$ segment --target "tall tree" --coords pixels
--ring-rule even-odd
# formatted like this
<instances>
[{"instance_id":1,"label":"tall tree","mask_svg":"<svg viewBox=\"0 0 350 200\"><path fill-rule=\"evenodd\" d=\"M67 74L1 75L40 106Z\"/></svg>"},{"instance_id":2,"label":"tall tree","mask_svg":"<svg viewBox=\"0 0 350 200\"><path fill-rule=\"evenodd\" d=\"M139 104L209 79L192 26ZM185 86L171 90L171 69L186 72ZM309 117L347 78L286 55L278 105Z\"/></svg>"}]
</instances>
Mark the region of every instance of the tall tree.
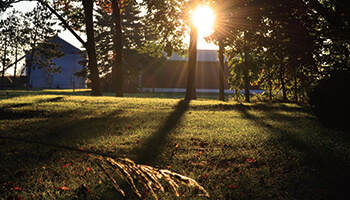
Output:
<instances>
[{"instance_id":1,"label":"tall tree","mask_svg":"<svg viewBox=\"0 0 350 200\"><path fill-rule=\"evenodd\" d=\"M114 85L116 97L123 97L123 85L124 81L123 70L123 45L122 24L120 4L121 3L116 0L112 0L112 7L115 24L115 30L116 32L114 40L115 41L114 46L114 52L113 56L115 57L114 60L115 61L113 65L112 72L112 81L114 82L113 87Z\"/></svg>"},{"instance_id":2,"label":"tall tree","mask_svg":"<svg viewBox=\"0 0 350 200\"><path fill-rule=\"evenodd\" d=\"M193 24L191 27L190 36L189 55L188 62L187 79L186 92L185 96L185 100L193 100L197 98L196 95L196 82L197 54L197 40L198 36L197 29Z\"/></svg>"},{"instance_id":3,"label":"tall tree","mask_svg":"<svg viewBox=\"0 0 350 200\"><path fill-rule=\"evenodd\" d=\"M236 4L233 10L229 11L231 16L228 20L230 31L229 30L230 35L228 35L228 47L227 54L231 64L237 63L238 62L231 62L238 59L239 63L243 63L239 67L242 71L243 83L244 81L245 101L250 103L250 90L252 71L253 64L252 60L262 51L261 46L258 45L258 41L260 40L263 30L261 26L263 25L261 22L262 17L261 14L261 6L258 1L250 0L242 1Z\"/></svg>"},{"instance_id":4,"label":"tall tree","mask_svg":"<svg viewBox=\"0 0 350 200\"><path fill-rule=\"evenodd\" d=\"M14 66L14 70L13 75L14 73L13 84L13 89L17 88L16 87L16 78L18 66L17 64L18 62L18 56L24 53L24 51L28 45L26 42L27 41L25 36L27 32L28 23L24 19L23 13L19 12L20 11L13 10L11 14L9 15L14 17L13 24L14 35L13 40L14 44L14 61L15 65Z\"/></svg>"},{"instance_id":5,"label":"tall tree","mask_svg":"<svg viewBox=\"0 0 350 200\"><path fill-rule=\"evenodd\" d=\"M10 19L8 18L5 20L0 21L0 24L2 28L0 29L1 45L0 53L2 62L1 81L1 87L0 89L3 90L4 86L4 79L6 68L6 66L9 60L8 56L9 52L9 48L11 40L12 39L10 39L13 33L12 33L10 28L9 30L10 24Z\"/></svg>"},{"instance_id":6,"label":"tall tree","mask_svg":"<svg viewBox=\"0 0 350 200\"><path fill-rule=\"evenodd\" d=\"M156 56L149 55L150 53L148 48L144 47L144 44L156 36L150 33L149 34L147 22L140 14L140 7L136 4L129 4L123 8L121 15L122 19L122 27L123 61L124 81L134 80L138 78L140 71L147 67L148 69L152 62L158 62ZM116 37L115 24L112 13L101 8L97 9L96 22L96 47L99 69L100 73L106 84L110 85L111 78L110 74L112 71L112 67L116 61L115 57L114 38ZM103 86L105 88L115 92L115 88ZM114 82L112 86L116 86ZM150 62L150 65L146 64Z\"/></svg>"},{"instance_id":7,"label":"tall tree","mask_svg":"<svg viewBox=\"0 0 350 200\"><path fill-rule=\"evenodd\" d=\"M31 19L31 24L28 31L29 36L28 41L31 49L28 62L26 63L27 71L26 69L27 75L27 81L26 85L28 89L30 85L31 72L34 66L33 67L34 62L40 62L43 64L42 60L44 57L49 58L48 56L40 56L38 52L45 53L49 51L39 51L40 48L37 48L41 45L47 45L47 41L51 38L58 34L58 30L51 28L56 24L52 20L52 13L48 10L42 5L38 3L34 10L25 14L27 19ZM56 46L56 50L55 52L56 56L53 54L49 56L57 57L61 57ZM53 65L46 65L52 69ZM40 57L39 59L35 59L35 57ZM45 65L40 65L44 68ZM52 47L56 45L51 45Z\"/></svg>"},{"instance_id":8,"label":"tall tree","mask_svg":"<svg viewBox=\"0 0 350 200\"><path fill-rule=\"evenodd\" d=\"M82 7L79 0L74 2L70 1L69 2L61 0L53 2L55 9L50 5L46 2L42 0L38 0L41 4L50 10L61 22L61 26L69 30L72 34L84 47L88 53L88 67L91 73L90 77L92 85L92 89L91 96L101 96L100 83L98 71L97 67L95 47L94 37L93 20L93 5L94 5L92 0L82 1L83 5ZM85 42L75 31L85 31L87 35L87 41ZM60 13L57 11L59 9Z\"/></svg>"},{"instance_id":9,"label":"tall tree","mask_svg":"<svg viewBox=\"0 0 350 200\"><path fill-rule=\"evenodd\" d=\"M197 31L195 27L191 27L191 14L196 7L201 2L196 0L187 1L183 0L167 1L151 0L143 2L147 10L148 19L152 27L153 31L158 34L158 38L148 42L156 44L170 57L174 52L180 55L184 55L186 47L183 41L186 32L190 30L190 46L188 50L189 59L188 66L188 73L185 99L187 100L196 99L196 88L195 84L196 78L196 51L197 47L196 43L197 37ZM152 47L152 45L145 44L147 45Z\"/></svg>"}]
</instances>

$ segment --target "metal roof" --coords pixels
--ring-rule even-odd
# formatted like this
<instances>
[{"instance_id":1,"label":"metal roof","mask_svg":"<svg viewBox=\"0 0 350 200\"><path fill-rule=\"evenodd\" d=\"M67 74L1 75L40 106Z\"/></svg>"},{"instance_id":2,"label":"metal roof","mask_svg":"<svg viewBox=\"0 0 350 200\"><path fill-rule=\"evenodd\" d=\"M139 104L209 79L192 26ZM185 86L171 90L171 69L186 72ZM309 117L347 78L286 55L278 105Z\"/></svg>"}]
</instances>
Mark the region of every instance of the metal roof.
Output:
<instances>
[{"instance_id":1,"label":"metal roof","mask_svg":"<svg viewBox=\"0 0 350 200\"><path fill-rule=\"evenodd\" d=\"M199 49L201 50L197 50L197 61L208 62L219 62L219 60L217 56L217 50L207 50ZM168 58L169 61L188 61L188 57L182 57L175 53L171 56L173 57Z\"/></svg>"},{"instance_id":2,"label":"metal roof","mask_svg":"<svg viewBox=\"0 0 350 200\"><path fill-rule=\"evenodd\" d=\"M79 49L69 43L58 36L55 36L54 38L50 40L50 42L62 45L61 51L65 53L66 54L77 54L81 52Z\"/></svg>"}]
</instances>

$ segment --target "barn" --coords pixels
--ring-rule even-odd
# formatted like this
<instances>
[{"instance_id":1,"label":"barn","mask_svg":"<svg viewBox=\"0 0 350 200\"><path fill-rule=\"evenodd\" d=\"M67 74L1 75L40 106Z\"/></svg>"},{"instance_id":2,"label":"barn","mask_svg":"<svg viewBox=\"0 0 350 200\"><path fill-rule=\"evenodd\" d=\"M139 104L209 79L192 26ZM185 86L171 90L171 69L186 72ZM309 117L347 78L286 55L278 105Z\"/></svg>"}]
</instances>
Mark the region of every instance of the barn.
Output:
<instances>
[{"instance_id":1,"label":"barn","mask_svg":"<svg viewBox=\"0 0 350 200\"><path fill-rule=\"evenodd\" d=\"M173 56L169 58L157 69L152 71L148 70L144 70L142 74L142 88L143 92L186 92L187 75L188 57L182 57L174 53ZM219 93L219 68L220 64L217 55L217 50L202 50L197 50L197 63L196 84L197 92L212 93ZM225 80L225 85L224 85L226 93L233 93L229 89L229 84ZM225 72L226 80L229 74L228 68L229 67L225 66Z\"/></svg>"},{"instance_id":2,"label":"barn","mask_svg":"<svg viewBox=\"0 0 350 200\"><path fill-rule=\"evenodd\" d=\"M82 59L80 54L81 52L80 50L64 40L58 36L55 36L50 42L58 44L62 46L61 50L66 55L54 61L58 65L56 66L61 66L61 73L55 73L49 76L47 76L44 70L41 70L36 67L35 69L32 69L31 74L29 78L29 83L32 88L50 88L73 89L82 89L86 88L86 79L80 77L76 77L74 74L79 71L84 67L78 63Z\"/></svg>"}]
</instances>

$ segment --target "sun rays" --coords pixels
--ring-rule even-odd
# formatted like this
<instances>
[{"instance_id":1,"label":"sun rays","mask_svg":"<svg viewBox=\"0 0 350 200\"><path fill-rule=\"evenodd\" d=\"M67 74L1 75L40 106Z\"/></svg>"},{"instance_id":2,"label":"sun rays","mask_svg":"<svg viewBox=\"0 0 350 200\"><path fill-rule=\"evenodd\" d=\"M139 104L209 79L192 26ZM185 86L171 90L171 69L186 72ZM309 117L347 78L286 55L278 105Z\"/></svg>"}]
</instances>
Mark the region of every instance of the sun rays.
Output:
<instances>
[{"instance_id":1,"label":"sun rays","mask_svg":"<svg viewBox=\"0 0 350 200\"><path fill-rule=\"evenodd\" d=\"M192 18L194 24L197 28L199 37L204 37L209 36L212 32L213 34L213 29L215 21L215 16L214 12L210 7L206 6L201 6L197 8L193 11Z\"/></svg>"}]
</instances>

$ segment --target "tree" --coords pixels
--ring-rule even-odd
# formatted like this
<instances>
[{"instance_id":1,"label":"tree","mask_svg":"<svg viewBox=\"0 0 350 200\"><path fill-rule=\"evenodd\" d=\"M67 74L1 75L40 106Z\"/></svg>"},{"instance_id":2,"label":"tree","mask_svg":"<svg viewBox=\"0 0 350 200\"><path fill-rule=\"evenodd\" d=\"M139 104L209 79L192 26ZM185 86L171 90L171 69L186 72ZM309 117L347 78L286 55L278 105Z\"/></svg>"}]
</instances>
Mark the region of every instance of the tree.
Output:
<instances>
[{"instance_id":1,"label":"tree","mask_svg":"<svg viewBox=\"0 0 350 200\"><path fill-rule=\"evenodd\" d=\"M18 55L23 54L25 49L29 45L25 43L27 41L25 36L27 32L28 23L24 19L23 13L14 10L8 15L14 17L14 21L12 23L13 25L12 30L13 30L15 34L13 39L15 51L14 55L15 59L14 63L14 68L13 89L15 89L16 85L16 77L17 71Z\"/></svg>"},{"instance_id":2,"label":"tree","mask_svg":"<svg viewBox=\"0 0 350 200\"><path fill-rule=\"evenodd\" d=\"M25 14L26 18L31 20L31 24L28 31L27 40L31 49L29 59L26 64L27 70L27 78L26 87L29 88L30 86L30 80L31 72L34 66L33 64L37 64L40 69L44 69L48 73L60 72L59 71L60 66L55 69L54 64L56 64L51 61L55 58L58 58L64 56L60 51L58 46L54 44L49 44L47 41L51 38L57 35L58 31L52 28L55 24L52 20L52 13L49 11L42 5L38 3L34 10ZM51 51L44 50L48 47Z\"/></svg>"},{"instance_id":3,"label":"tree","mask_svg":"<svg viewBox=\"0 0 350 200\"><path fill-rule=\"evenodd\" d=\"M140 7L136 4L132 5L130 4L123 7L123 11L121 14L122 19L123 49L123 63L124 81L126 81L138 78L140 71L146 68L150 71L149 67L157 62L157 56L148 55L151 53L144 46L145 43L155 37L157 37L153 34L149 33L147 23L144 18L140 16ZM114 39L116 36L115 25L112 13L101 8L97 9L95 32L96 32L96 47L99 69L100 73L105 81L105 84L111 85L111 77L112 67L116 61L114 47ZM115 92L115 88L107 87L111 90ZM102 87L107 88L103 84ZM114 82L112 86L115 86Z\"/></svg>"},{"instance_id":4,"label":"tree","mask_svg":"<svg viewBox=\"0 0 350 200\"><path fill-rule=\"evenodd\" d=\"M96 96L101 96L98 70L97 69L97 64L94 49L94 45L93 33L93 22L92 18L93 2L92 0L83 0L83 10L78 1L73 2L71 1L67 2L62 0L54 2L55 9L63 11L59 14L54 8L49 5L49 3L43 0L36 0L42 5L48 9L60 20L62 26L70 31L82 44L86 49L88 53L89 61L89 68L91 72L92 90L91 95ZM0 13L4 11L8 8L14 3L20 2L22 0L0 0L0 5L4 6L0 9ZM74 31L76 30L82 30L85 21L87 36L87 43ZM67 19L63 19L66 15Z\"/></svg>"},{"instance_id":5,"label":"tree","mask_svg":"<svg viewBox=\"0 0 350 200\"><path fill-rule=\"evenodd\" d=\"M189 52L187 76L187 82L186 89L185 100L193 100L197 98L196 95L196 74L197 54L197 40L198 32L197 34L197 29L192 23L191 27L190 38Z\"/></svg>"},{"instance_id":6,"label":"tree","mask_svg":"<svg viewBox=\"0 0 350 200\"><path fill-rule=\"evenodd\" d=\"M0 50L1 64L3 65L2 69L1 78L1 86L3 89L3 84L4 76L6 71L9 67L9 63L13 62L14 59L16 64L17 62L18 54L21 54L29 46L26 44L27 28L28 24L24 19L24 17L22 13L13 9L10 13L9 11L7 18L1 21L0 36ZM16 75L17 65L15 65L14 78ZM13 83L15 87L15 78Z\"/></svg>"},{"instance_id":7,"label":"tree","mask_svg":"<svg viewBox=\"0 0 350 200\"><path fill-rule=\"evenodd\" d=\"M225 14L223 19L220 19L227 24L225 29L223 29L224 34L225 33L228 46L227 53L228 59L230 64L236 64L241 63L238 68L242 71L242 76L236 76L243 78L245 95L245 101L250 103L250 89L252 73L253 61L258 55L262 49L258 44L258 42L262 36L263 29L262 28L261 17L262 19L261 10L261 6L258 1L253 1L247 1L242 1L234 5L235 6L231 5L232 9L231 11L225 11L230 13ZM237 60L238 62L233 61Z\"/></svg>"},{"instance_id":8,"label":"tree","mask_svg":"<svg viewBox=\"0 0 350 200\"><path fill-rule=\"evenodd\" d=\"M148 42L146 45L152 48L153 47L152 43L159 47L169 56L176 52L179 55L184 55L185 53L184 49L186 48L183 41L186 31L191 30L190 37L190 45L188 53L189 56L188 73L185 99L188 100L196 99L196 88L195 84L196 78L195 76L196 72L196 42L197 38L196 29L191 26L191 19L190 17L193 10L200 3L196 0L187 1L183 0L167 1L151 0L143 3L147 10L147 16L152 30L159 35L153 40Z\"/></svg>"},{"instance_id":9,"label":"tree","mask_svg":"<svg viewBox=\"0 0 350 200\"><path fill-rule=\"evenodd\" d=\"M92 96L101 96L100 83L97 65L95 48L93 22L93 0L83 0L83 9L78 1L73 2L59 1L54 2L55 10L50 5L42 0L38 0L41 4L50 10L60 21L62 26L70 31L73 35L84 47L88 53L88 68L90 69L91 73L92 92L91 93ZM86 43L74 30L81 31L86 31L87 37ZM60 10L62 14L59 14L56 10ZM64 19L65 16L68 19Z\"/></svg>"},{"instance_id":10,"label":"tree","mask_svg":"<svg viewBox=\"0 0 350 200\"><path fill-rule=\"evenodd\" d=\"M8 54L8 46L10 45L11 29L8 28L10 24L10 20L8 19L0 21L0 23L1 27L5 27L1 29L1 47L2 47L0 51L1 53L2 66L1 81L1 88L0 88L2 91L4 84L4 77L6 69L6 66L9 60L9 58L7 58Z\"/></svg>"}]
</instances>

